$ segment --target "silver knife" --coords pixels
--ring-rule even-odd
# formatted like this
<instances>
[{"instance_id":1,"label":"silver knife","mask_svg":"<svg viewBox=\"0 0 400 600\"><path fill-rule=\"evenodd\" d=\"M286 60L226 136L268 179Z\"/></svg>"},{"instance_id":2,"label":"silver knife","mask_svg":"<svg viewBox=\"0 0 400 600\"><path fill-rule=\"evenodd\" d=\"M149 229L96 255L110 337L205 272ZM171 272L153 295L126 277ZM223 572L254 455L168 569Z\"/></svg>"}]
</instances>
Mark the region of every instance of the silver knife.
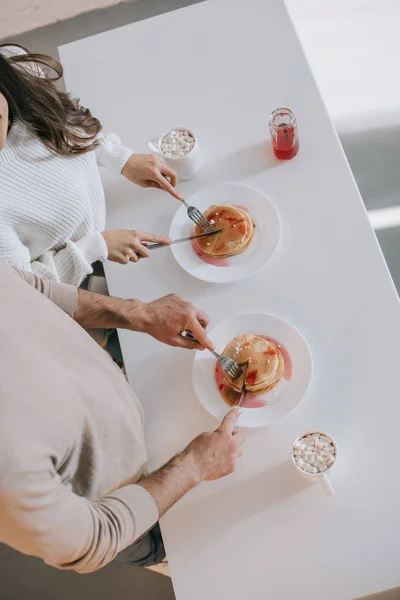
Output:
<instances>
[{"instance_id":1,"label":"silver knife","mask_svg":"<svg viewBox=\"0 0 400 600\"><path fill-rule=\"evenodd\" d=\"M235 406L236 407L242 407L244 402L247 395L247 391L245 387L245 384L243 384L242 389L241 395L239 400Z\"/></svg>"},{"instance_id":2,"label":"silver knife","mask_svg":"<svg viewBox=\"0 0 400 600\"><path fill-rule=\"evenodd\" d=\"M174 240L173 240L171 244L157 243L148 244L147 247L150 250L157 249L163 247L167 247L173 244L175 244L185 242L204 237L213 235L222 231L222 229L218 229L211 232L205 232L200 234L194 235L187 237Z\"/></svg>"},{"instance_id":3,"label":"silver knife","mask_svg":"<svg viewBox=\"0 0 400 600\"><path fill-rule=\"evenodd\" d=\"M245 387L245 383L244 382L242 387L241 394L241 395L238 401L233 408L235 408L242 407L245 399L247 395L247 391ZM239 418L240 417L238 417L235 422L234 432L235 430L236 432L237 426L236 424Z\"/></svg>"}]
</instances>

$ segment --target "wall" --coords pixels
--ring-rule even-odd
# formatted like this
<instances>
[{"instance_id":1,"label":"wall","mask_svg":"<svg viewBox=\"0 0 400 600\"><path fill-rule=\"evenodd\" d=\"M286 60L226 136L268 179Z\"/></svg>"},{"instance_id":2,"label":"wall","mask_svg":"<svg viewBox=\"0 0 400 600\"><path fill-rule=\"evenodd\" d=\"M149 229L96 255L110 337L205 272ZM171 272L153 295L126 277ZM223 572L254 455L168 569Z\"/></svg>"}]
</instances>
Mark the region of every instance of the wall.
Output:
<instances>
[{"instance_id":1,"label":"wall","mask_svg":"<svg viewBox=\"0 0 400 600\"><path fill-rule=\"evenodd\" d=\"M0 43L9 42L15 42L27 48L33 52L45 53L58 59L58 52L57 47L85 37L91 36L101 32L155 16L158 14L178 9L203 0L125 0L116 6L84 13L78 16L30 31L20 35L13 35L9 32L1 34L0 26ZM3 4L28 2L33 0L0 0L0 21L2 18ZM85 6L87 2L104 2L113 0L80 0ZM57 4L62 0L52 0ZM79 0L69 0L76 4Z\"/></svg>"},{"instance_id":2,"label":"wall","mask_svg":"<svg viewBox=\"0 0 400 600\"><path fill-rule=\"evenodd\" d=\"M1 0L0 23L0 38L13 36L60 21L71 18L80 14L94 10L104 8L124 2L124 0L11 0Z\"/></svg>"}]
</instances>

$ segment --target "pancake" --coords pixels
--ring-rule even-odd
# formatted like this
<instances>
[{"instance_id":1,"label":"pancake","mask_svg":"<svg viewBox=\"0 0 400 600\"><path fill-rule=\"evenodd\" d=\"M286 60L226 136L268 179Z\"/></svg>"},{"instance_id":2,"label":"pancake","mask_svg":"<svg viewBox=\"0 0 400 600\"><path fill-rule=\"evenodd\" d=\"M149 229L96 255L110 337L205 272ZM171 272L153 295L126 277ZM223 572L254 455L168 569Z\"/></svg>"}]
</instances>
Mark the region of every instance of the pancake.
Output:
<instances>
[{"instance_id":1,"label":"pancake","mask_svg":"<svg viewBox=\"0 0 400 600\"><path fill-rule=\"evenodd\" d=\"M236 362L240 364L245 363L242 376L235 381L225 373L224 379L226 384L232 389L238 392L242 392L243 382L248 393L260 395L271 391L279 382L283 375L285 365L283 355L281 351L274 343L259 336L251 334L245 334L236 337L228 343L222 354L231 358Z\"/></svg>"},{"instance_id":2,"label":"pancake","mask_svg":"<svg viewBox=\"0 0 400 600\"><path fill-rule=\"evenodd\" d=\"M237 254L242 252L247 249L247 248L250 244L253 238L254 234L254 227L255 229L254 223L250 216L245 212L243 211L244 216L247 221L247 224L249 228L249 233L247 243L246 241L244 245L237 253Z\"/></svg>"},{"instance_id":3,"label":"pancake","mask_svg":"<svg viewBox=\"0 0 400 600\"><path fill-rule=\"evenodd\" d=\"M197 244L204 253L210 256L221 258L237 255L246 249L252 240L254 233L254 225L252 220L244 210L228 205L221 206L211 206L204 212L204 216L210 221L214 221L214 228L223 230L219 233L211 237L198 238ZM197 225L195 229L195 234L203 232Z\"/></svg>"}]
</instances>

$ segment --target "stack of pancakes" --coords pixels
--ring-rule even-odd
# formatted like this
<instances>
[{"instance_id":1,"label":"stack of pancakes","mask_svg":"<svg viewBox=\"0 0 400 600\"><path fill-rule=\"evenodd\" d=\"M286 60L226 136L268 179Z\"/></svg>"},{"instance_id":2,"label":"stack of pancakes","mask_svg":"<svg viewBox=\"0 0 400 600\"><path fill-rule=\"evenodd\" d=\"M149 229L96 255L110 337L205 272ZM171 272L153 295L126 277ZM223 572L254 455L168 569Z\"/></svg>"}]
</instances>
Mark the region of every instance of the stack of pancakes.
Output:
<instances>
[{"instance_id":1,"label":"stack of pancakes","mask_svg":"<svg viewBox=\"0 0 400 600\"><path fill-rule=\"evenodd\" d=\"M227 205L221 206L212 206L205 211L204 215L209 221L213 221L213 225L215 229L221 229L221 232L212 236L200 238L196 241L201 250L208 255L222 258L236 255L244 251L250 243L254 234L254 225L252 220L246 212L240 208ZM195 235L203 232L197 225L195 229Z\"/></svg>"},{"instance_id":2,"label":"stack of pancakes","mask_svg":"<svg viewBox=\"0 0 400 600\"><path fill-rule=\"evenodd\" d=\"M243 383L248 393L259 395L270 391L277 385L283 376L284 368L284 358L280 348L270 341L262 337L251 334L245 334L236 337L228 343L222 354L231 358L236 362L240 364L244 363L243 370L243 374L235 381L225 373L225 383L232 389L238 392L242 391Z\"/></svg>"}]
</instances>

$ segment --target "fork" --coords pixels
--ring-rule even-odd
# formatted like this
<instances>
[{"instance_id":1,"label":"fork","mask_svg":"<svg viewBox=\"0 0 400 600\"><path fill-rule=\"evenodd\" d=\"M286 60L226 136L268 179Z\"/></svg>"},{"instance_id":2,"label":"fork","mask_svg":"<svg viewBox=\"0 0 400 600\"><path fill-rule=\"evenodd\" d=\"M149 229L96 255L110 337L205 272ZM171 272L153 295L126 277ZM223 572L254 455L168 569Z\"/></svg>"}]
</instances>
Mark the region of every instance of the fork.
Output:
<instances>
[{"instance_id":1,"label":"fork","mask_svg":"<svg viewBox=\"0 0 400 600\"><path fill-rule=\"evenodd\" d=\"M207 232L210 232L214 230L213 226L208 220L201 212L200 210L193 206L190 206L185 200L181 200L187 209L187 214L190 219L198 226L203 230Z\"/></svg>"},{"instance_id":2,"label":"fork","mask_svg":"<svg viewBox=\"0 0 400 600\"><path fill-rule=\"evenodd\" d=\"M208 350L212 353L219 363L223 371L235 380L239 378L243 371L242 372L241 366L232 359L228 357L223 356L212 350ZM190 330L187 330L182 333L183 336L188 338L194 341L198 342L198 341Z\"/></svg>"},{"instance_id":3,"label":"fork","mask_svg":"<svg viewBox=\"0 0 400 600\"><path fill-rule=\"evenodd\" d=\"M182 198L182 202L187 209L187 214L190 219L199 227L204 231L209 232L214 230L213 226L201 212L200 210L193 206L191 206ZM167 175L163 174L163 177L171 184L171 178Z\"/></svg>"}]
</instances>

